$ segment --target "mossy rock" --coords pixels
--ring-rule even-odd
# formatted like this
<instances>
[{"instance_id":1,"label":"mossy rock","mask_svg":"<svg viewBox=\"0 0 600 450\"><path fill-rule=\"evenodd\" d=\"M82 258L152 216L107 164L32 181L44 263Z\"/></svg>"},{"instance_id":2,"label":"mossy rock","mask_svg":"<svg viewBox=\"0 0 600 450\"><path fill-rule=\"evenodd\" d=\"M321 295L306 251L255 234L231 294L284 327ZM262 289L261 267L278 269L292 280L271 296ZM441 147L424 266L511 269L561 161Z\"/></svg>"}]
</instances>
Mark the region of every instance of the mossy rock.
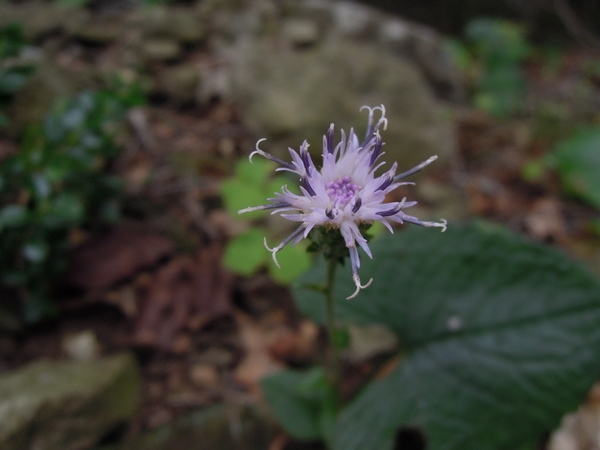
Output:
<instances>
[{"instance_id":1,"label":"mossy rock","mask_svg":"<svg viewBox=\"0 0 600 450\"><path fill-rule=\"evenodd\" d=\"M67 361L45 360L34 362L20 369L0 375L0 447L4 450L75 450L93 447L108 431L133 417L140 403L141 381L136 361L129 353L91 361Z\"/></svg>"}]
</instances>

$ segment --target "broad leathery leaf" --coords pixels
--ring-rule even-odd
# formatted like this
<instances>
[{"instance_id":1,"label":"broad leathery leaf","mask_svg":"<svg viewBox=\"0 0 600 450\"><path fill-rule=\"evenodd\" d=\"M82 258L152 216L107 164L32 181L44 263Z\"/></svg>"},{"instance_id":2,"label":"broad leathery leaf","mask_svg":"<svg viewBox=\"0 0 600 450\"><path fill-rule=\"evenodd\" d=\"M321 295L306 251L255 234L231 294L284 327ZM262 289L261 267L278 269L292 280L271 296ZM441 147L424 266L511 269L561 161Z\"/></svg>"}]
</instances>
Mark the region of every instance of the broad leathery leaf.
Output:
<instances>
[{"instance_id":1,"label":"broad leathery leaf","mask_svg":"<svg viewBox=\"0 0 600 450\"><path fill-rule=\"evenodd\" d=\"M336 314L347 320L384 324L398 335L404 352L391 374L368 385L345 409L337 423L333 448L337 450L384 450L393 448L395 435L400 426L420 427L426 437L429 450L511 450L520 446L532 448L544 434L557 426L562 415L576 408L600 373L600 283L581 266L554 249L531 244L504 231L476 225L461 227L454 225L445 233L414 227L393 235L382 236L371 243L374 260L364 259L360 272L363 282L374 276L373 284L350 301L343 299L355 289L348 273L339 275L335 286ZM322 322L325 314L321 294L308 288L295 290L300 310ZM322 282L325 265L319 265L300 278L308 285Z\"/></svg>"},{"instance_id":2,"label":"broad leathery leaf","mask_svg":"<svg viewBox=\"0 0 600 450\"><path fill-rule=\"evenodd\" d=\"M252 228L232 239L228 244L225 251L223 262L226 267L236 273L242 275L249 275L253 273L265 264L269 255L264 246L264 235L262 231L258 229Z\"/></svg>"},{"instance_id":3,"label":"broad leathery leaf","mask_svg":"<svg viewBox=\"0 0 600 450\"><path fill-rule=\"evenodd\" d=\"M600 209L600 126L579 131L566 140L558 144L550 157L550 162L556 169L566 190Z\"/></svg>"}]
</instances>

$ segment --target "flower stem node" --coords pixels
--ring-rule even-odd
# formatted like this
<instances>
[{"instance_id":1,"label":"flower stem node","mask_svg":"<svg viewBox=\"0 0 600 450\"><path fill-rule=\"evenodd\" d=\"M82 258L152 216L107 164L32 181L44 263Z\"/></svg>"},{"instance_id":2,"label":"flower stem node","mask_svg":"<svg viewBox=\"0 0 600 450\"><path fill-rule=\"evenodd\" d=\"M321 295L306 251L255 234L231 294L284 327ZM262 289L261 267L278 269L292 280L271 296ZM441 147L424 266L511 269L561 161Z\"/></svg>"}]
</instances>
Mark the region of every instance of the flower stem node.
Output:
<instances>
[{"instance_id":1,"label":"flower stem node","mask_svg":"<svg viewBox=\"0 0 600 450\"><path fill-rule=\"evenodd\" d=\"M309 144L304 140L298 151L289 148L292 162L287 162L261 150L258 145L266 139L259 140L254 151L250 155L250 162L256 153L278 164L278 171L288 171L298 175L301 195L293 194L284 186L267 204L243 209L239 213L270 209L287 219L301 224L275 248L269 248L265 238L264 245L272 254L275 264L280 267L275 255L288 244L294 245L309 235L313 229L324 229L326 234L331 230L338 230L350 257L352 277L357 289L348 299L354 298L363 289L370 285L373 279L362 286L358 272L360 261L357 245L372 259L367 239L363 233L370 224L379 221L393 234L392 223L410 223L426 227L438 227L445 231L448 223L443 219L438 222L424 221L405 213L405 209L415 205L415 201L386 202L386 196L400 186L415 183L399 181L425 168L438 157L433 156L413 168L398 175L396 163L387 171L378 176L374 174L385 162L377 162L383 154L381 150L384 144L380 131L387 128L388 122L385 116L385 109L383 105L375 107L362 106L368 111L367 129L364 139L360 141L352 128L347 135L342 129L340 143L334 144L334 124L330 126L323 138L322 165L320 171L316 167L308 150ZM338 252L331 249L321 249L326 256L344 261ZM374 118L376 112L380 112L380 117L376 122Z\"/></svg>"}]
</instances>

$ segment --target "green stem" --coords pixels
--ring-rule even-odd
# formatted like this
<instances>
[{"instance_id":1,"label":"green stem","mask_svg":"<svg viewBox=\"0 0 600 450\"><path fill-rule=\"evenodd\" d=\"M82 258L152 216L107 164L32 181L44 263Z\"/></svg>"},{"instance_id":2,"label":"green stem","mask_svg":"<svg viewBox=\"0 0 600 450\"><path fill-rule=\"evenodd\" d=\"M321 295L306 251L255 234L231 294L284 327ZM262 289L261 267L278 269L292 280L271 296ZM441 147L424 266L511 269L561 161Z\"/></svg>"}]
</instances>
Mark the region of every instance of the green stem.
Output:
<instances>
[{"instance_id":1,"label":"green stem","mask_svg":"<svg viewBox=\"0 0 600 450\"><path fill-rule=\"evenodd\" d=\"M338 388L340 380L340 362L338 350L335 340L335 328L334 305L333 294L337 261L333 258L328 261L328 263L326 283L323 291L325 296L326 308L326 325L329 344L328 365L329 377L332 385Z\"/></svg>"}]
</instances>

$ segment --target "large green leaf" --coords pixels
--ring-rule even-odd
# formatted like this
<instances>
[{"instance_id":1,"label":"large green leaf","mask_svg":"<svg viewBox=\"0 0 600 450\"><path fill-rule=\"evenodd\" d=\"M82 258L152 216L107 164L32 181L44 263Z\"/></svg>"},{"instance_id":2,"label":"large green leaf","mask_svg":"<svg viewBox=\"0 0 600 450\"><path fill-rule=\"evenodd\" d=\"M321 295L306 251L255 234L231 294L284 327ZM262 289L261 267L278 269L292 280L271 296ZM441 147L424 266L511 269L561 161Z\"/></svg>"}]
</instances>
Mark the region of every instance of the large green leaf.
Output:
<instances>
[{"instance_id":1,"label":"large green leaf","mask_svg":"<svg viewBox=\"0 0 600 450\"><path fill-rule=\"evenodd\" d=\"M445 234L414 227L397 235L381 237L372 243L374 261L364 258L361 274L363 281L374 278L373 284L349 302L343 299L355 289L348 273L338 276L335 292L337 315L347 319L385 324L399 336L404 351L397 366L391 374L368 385L346 408L338 421L333 449L348 450L383 450L392 448L397 430L404 426L419 427L427 438L428 450L495 450L533 447L543 434L557 426L562 415L577 406L600 373L600 284L580 266L553 249L527 243L521 239L493 228L473 225L465 227L451 226ZM295 290L300 310L319 321L323 321L324 307L321 295L307 287ZM302 278L307 286L323 280L324 268L321 264Z\"/></svg>"}]
</instances>

